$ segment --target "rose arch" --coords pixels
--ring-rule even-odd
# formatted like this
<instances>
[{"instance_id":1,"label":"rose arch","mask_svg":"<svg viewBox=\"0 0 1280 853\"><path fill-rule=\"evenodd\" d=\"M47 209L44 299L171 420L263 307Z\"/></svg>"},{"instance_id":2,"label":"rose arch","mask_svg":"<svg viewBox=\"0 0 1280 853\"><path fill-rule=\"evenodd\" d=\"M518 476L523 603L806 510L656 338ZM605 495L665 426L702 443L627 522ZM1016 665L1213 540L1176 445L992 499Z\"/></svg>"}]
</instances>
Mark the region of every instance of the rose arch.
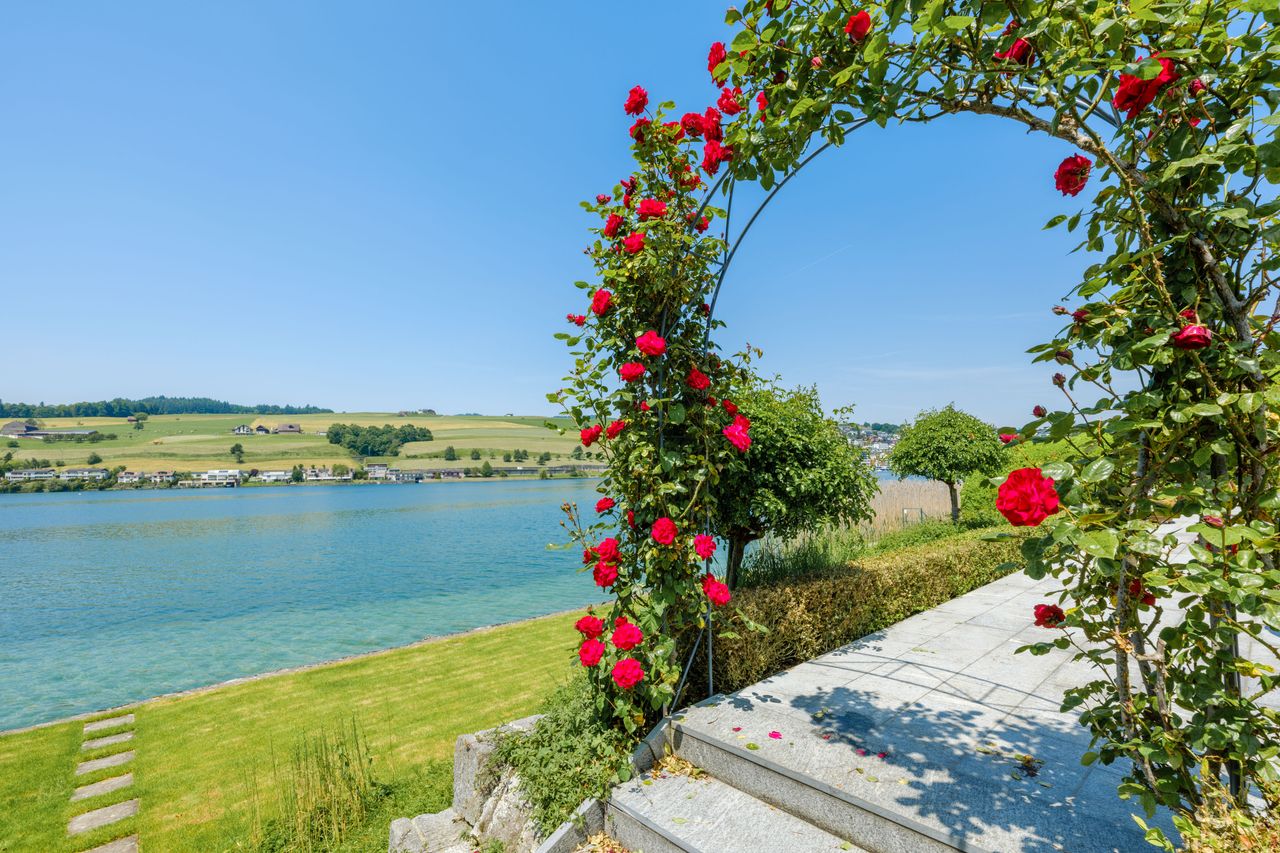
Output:
<instances>
[{"instance_id":1,"label":"rose arch","mask_svg":"<svg viewBox=\"0 0 1280 853\"><path fill-rule=\"evenodd\" d=\"M601 450L608 464L595 507L569 510L571 530L583 548L583 565L614 598L607 612L582 618L580 661L591 679L599 710L628 732L640 732L681 700L688 653L723 630L751 630L735 612L730 589L711 571L717 484L751 452L751 427L726 390L747 367L717 350L715 305L735 253L765 205L814 158L871 124L926 123L965 112L1013 122L1061 142L1064 159L1045 168L1065 203L1048 225L1076 233L1093 261L1075 287L1060 335L1030 351L1036 361L1057 361L1061 404L1053 412L1037 405L1016 441L1063 441L1070 457L1041 469L1016 470L1000 487L997 507L1014 526L1035 528L1022 544L1023 568L1033 576L1054 575L1068 592L1026 615L1047 633L1029 652L1072 647L1097 666L1098 678L1064 697L1096 737L1086 761L1133 760L1121 793L1189 815L1220 782L1238 807L1252 792L1276 807L1280 717L1262 699L1273 686L1280 593L1275 514L1280 504L1273 449L1277 424L1275 287L1280 142L1275 140L1276 10L1251 0L1203 3L991 2L955 0L867 3L752 0L726 17L738 33L708 53L709 104L681 114L637 86L624 98L635 170L584 206L601 219L590 248L597 280L580 283L584 307L568 316L574 368L552 396L579 423L583 445ZM734 209L734 186L746 180L768 192L755 210ZM1198 538L1178 560L1168 522L1177 519Z\"/></svg>"}]
</instances>

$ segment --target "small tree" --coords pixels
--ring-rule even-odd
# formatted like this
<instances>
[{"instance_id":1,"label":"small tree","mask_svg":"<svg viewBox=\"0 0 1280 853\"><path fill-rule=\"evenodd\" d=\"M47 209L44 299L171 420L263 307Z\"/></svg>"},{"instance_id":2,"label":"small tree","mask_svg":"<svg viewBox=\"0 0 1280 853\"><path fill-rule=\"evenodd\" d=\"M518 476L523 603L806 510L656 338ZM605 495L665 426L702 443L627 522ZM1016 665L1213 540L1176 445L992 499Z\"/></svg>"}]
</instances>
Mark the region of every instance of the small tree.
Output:
<instances>
[{"instance_id":1,"label":"small tree","mask_svg":"<svg viewBox=\"0 0 1280 853\"><path fill-rule=\"evenodd\" d=\"M96 452L92 452L87 459L87 464L91 465L95 465L102 462L102 457L98 454Z\"/></svg>"},{"instance_id":2,"label":"small tree","mask_svg":"<svg viewBox=\"0 0 1280 853\"><path fill-rule=\"evenodd\" d=\"M752 383L735 390L734 399L742 415L750 419L751 446L743 458L743 464L728 467L716 490L716 529L728 543L726 582L735 588L746 545L768 534L787 537L828 524L871 518L870 499L877 489L875 478L859 450L850 444L835 421L824 414L816 388L783 389L774 384Z\"/></svg>"},{"instance_id":3,"label":"small tree","mask_svg":"<svg viewBox=\"0 0 1280 853\"><path fill-rule=\"evenodd\" d=\"M492 477L494 473L494 470L491 464L486 459L480 467L479 472L482 477Z\"/></svg>"},{"instance_id":4,"label":"small tree","mask_svg":"<svg viewBox=\"0 0 1280 853\"><path fill-rule=\"evenodd\" d=\"M447 461L456 461L458 458L455 448L452 446L447 446L444 452L443 458Z\"/></svg>"},{"instance_id":5,"label":"small tree","mask_svg":"<svg viewBox=\"0 0 1280 853\"><path fill-rule=\"evenodd\" d=\"M479 449L472 449L470 453L470 457L473 461L477 461L481 459L481 453Z\"/></svg>"},{"instance_id":6,"label":"small tree","mask_svg":"<svg viewBox=\"0 0 1280 853\"><path fill-rule=\"evenodd\" d=\"M295 483L300 483L304 481L305 477L305 473L303 467L299 464L293 467L291 474L291 481Z\"/></svg>"},{"instance_id":7,"label":"small tree","mask_svg":"<svg viewBox=\"0 0 1280 853\"><path fill-rule=\"evenodd\" d=\"M902 427L899 440L887 457L890 469L900 477L919 476L942 482L947 485L950 497L952 522L958 523L960 510L957 484L970 474L996 472L1001 464L1001 446L995 430L992 426L950 405L942 409L921 412L914 422Z\"/></svg>"},{"instance_id":8,"label":"small tree","mask_svg":"<svg viewBox=\"0 0 1280 853\"><path fill-rule=\"evenodd\" d=\"M509 452L504 452L502 458L504 462L508 463L512 462L512 454Z\"/></svg>"},{"instance_id":9,"label":"small tree","mask_svg":"<svg viewBox=\"0 0 1280 853\"><path fill-rule=\"evenodd\" d=\"M230 453L235 459L236 463L242 463L244 451L242 444L236 443L230 447Z\"/></svg>"}]
</instances>

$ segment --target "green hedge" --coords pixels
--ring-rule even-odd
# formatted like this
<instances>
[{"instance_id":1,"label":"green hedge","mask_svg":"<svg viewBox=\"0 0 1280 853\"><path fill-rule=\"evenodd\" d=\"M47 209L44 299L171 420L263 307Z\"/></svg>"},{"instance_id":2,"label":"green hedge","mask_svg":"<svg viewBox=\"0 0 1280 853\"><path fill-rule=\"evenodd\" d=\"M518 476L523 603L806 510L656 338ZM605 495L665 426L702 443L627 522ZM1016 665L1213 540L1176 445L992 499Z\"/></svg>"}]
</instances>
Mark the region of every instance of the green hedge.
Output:
<instances>
[{"instance_id":1,"label":"green hedge","mask_svg":"<svg viewBox=\"0 0 1280 853\"><path fill-rule=\"evenodd\" d=\"M715 648L716 691L736 691L777 672L830 651L919 612L938 605L1009 573L1009 563L1019 560L1020 537L988 542L980 538L991 530L975 530L946 539L852 561L839 574L738 591L734 602L750 620L766 627L767 633L738 629L734 637L717 637ZM689 698L705 694L705 659L691 670Z\"/></svg>"}]
</instances>

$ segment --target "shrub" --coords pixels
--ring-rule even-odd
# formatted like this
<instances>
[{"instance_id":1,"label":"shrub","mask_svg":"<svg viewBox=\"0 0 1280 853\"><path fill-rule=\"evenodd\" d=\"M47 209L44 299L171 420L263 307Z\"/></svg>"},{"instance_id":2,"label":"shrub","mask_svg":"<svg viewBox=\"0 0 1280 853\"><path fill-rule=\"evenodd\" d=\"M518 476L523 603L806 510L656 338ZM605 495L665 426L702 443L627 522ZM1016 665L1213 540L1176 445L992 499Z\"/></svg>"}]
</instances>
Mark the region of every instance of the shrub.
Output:
<instances>
[{"instance_id":1,"label":"shrub","mask_svg":"<svg viewBox=\"0 0 1280 853\"><path fill-rule=\"evenodd\" d=\"M734 602L746 618L767 629L763 632L745 630L715 639L716 692L733 692L789 667L825 653L1006 575L1018 557L1020 539L984 540L985 531L972 531L939 541L857 559L838 570L828 570L824 575L783 584L739 590ZM705 695L705 661L690 670L690 696Z\"/></svg>"}]
</instances>

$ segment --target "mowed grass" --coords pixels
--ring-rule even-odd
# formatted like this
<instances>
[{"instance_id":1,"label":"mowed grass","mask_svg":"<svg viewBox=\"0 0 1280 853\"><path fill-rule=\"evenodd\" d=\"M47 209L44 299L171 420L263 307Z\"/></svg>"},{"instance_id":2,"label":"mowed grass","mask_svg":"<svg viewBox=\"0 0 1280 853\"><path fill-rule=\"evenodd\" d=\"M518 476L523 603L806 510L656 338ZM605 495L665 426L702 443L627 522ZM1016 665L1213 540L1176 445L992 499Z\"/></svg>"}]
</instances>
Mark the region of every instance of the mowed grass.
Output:
<instances>
[{"instance_id":1,"label":"mowed grass","mask_svg":"<svg viewBox=\"0 0 1280 853\"><path fill-rule=\"evenodd\" d=\"M0 851L73 851L137 831L144 849L174 853L251 849L255 824L274 815L279 779L273 768L286 765L297 740L356 721L371 744L374 778L392 786L392 796L342 850L384 850L390 818L437 810L449 804L452 780L449 770L455 737L533 713L550 689L570 676L576 614L553 616L436 640L414 646L177 697L153 700L134 707L137 735L132 743L104 749L103 754L135 747L135 785L129 790L72 806L67 802L74 786L121 772L116 769L77 779L72 774L79 755L82 723L61 724L0 738ZM141 815L72 845L64 835L69 815L133 796L141 798Z\"/></svg>"},{"instance_id":2,"label":"mowed grass","mask_svg":"<svg viewBox=\"0 0 1280 853\"><path fill-rule=\"evenodd\" d=\"M554 421L567 431L563 435L545 426L546 418L473 416L467 417L398 416L393 413L339 413L319 415L266 416L238 415L159 415L150 417L140 431L122 419L96 418L53 418L41 420L47 430L89 428L117 435L115 440L88 443L19 440L16 450L0 444L0 452L12 451L18 459L36 458L63 462L69 466L84 466L93 452L102 457L104 467L124 466L129 470L143 472L162 470L201 471L213 468L286 469L299 464L307 466L357 465L360 461L344 448L329 443L323 433L334 422L364 425L425 426L432 430L434 441L408 444L399 457L371 457L369 461L388 461L399 467L414 469L478 466L469 456L471 449L480 449L483 459L500 466L503 452L525 449L534 457L545 451L567 458L577 441L565 420ZM283 422L300 424L303 434L236 436L231 431L238 424L273 426ZM455 463L438 458L450 444L461 458ZM244 448L244 461L238 464L229 451L236 442Z\"/></svg>"}]
</instances>

